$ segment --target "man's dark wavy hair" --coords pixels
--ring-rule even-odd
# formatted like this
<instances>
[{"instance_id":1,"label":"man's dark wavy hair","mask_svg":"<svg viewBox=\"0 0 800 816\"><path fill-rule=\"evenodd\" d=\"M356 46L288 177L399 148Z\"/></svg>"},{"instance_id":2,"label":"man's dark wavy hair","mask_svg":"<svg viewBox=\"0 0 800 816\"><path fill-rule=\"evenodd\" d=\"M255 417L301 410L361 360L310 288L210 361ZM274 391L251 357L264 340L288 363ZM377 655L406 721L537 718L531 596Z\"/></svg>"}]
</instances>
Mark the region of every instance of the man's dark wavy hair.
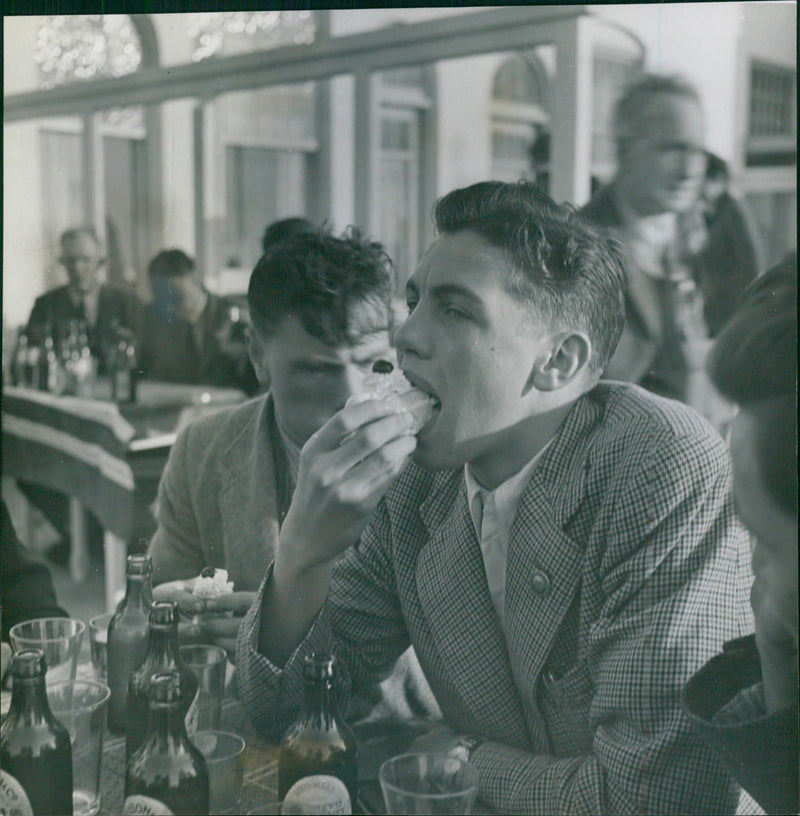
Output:
<instances>
[{"instance_id":1,"label":"man's dark wavy hair","mask_svg":"<svg viewBox=\"0 0 800 816\"><path fill-rule=\"evenodd\" d=\"M620 246L599 233L569 206L556 204L537 184L524 181L513 183L486 181L451 192L435 203L433 217L437 233L452 233L465 229L473 231L506 253L512 272L508 287L512 294L530 305L532 317L553 329L559 325L585 331L593 345L590 369L599 375L613 354L623 329L626 277Z\"/></svg>"},{"instance_id":2,"label":"man's dark wavy hair","mask_svg":"<svg viewBox=\"0 0 800 816\"><path fill-rule=\"evenodd\" d=\"M753 282L744 293L737 308L716 339L707 363L710 379L722 394L755 417L757 421L756 447L761 475L770 494L779 506L796 517L798 512L797 433L797 255L793 253Z\"/></svg>"},{"instance_id":3,"label":"man's dark wavy hair","mask_svg":"<svg viewBox=\"0 0 800 816\"><path fill-rule=\"evenodd\" d=\"M328 345L350 344L354 340L349 331L350 310L354 304L369 301L380 304L391 316L391 295L392 263L382 244L366 238L358 228L350 227L340 236L335 236L326 226L310 231L304 231L291 235L276 243L261 257L251 275L247 297L254 328L268 337L275 331L282 320L291 316L297 318L307 332Z\"/></svg>"}]
</instances>

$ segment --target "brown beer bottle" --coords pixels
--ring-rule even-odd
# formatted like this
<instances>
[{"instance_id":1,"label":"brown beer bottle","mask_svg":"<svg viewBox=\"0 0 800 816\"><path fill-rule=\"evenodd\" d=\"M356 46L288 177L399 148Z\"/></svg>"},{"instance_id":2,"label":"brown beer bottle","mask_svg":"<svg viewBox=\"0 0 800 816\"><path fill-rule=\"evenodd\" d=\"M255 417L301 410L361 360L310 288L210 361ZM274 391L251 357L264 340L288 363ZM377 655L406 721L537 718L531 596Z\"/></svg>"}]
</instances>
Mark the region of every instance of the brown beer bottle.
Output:
<instances>
[{"instance_id":1,"label":"brown beer bottle","mask_svg":"<svg viewBox=\"0 0 800 816\"><path fill-rule=\"evenodd\" d=\"M147 555L129 555L127 561L127 584L125 597L109 624L107 640L107 666L108 684L111 692L108 711L108 728L117 733L122 733L126 729L128 684L131 673L144 661L147 651L149 633L148 624L149 611L152 604L152 559Z\"/></svg>"},{"instance_id":2,"label":"brown beer bottle","mask_svg":"<svg viewBox=\"0 0 800 816\"><path fill-rule=\"evenodd\" d=\"M173 671L179 674L181 682L181 695L187 733L190 737L197 731L198 709L198 682L194 673L186 664L180 656L178 636L179 611L176 602L153 602L149 615L149 640L147 654L143 663L131 674L128 686L126 740L126 760L141 745L146 733L149 713L149 690L152 679L155 675Z\"/></svg>"},{"instance_id":3,"label":"brown beer bottle","mask_svg":"<svg viewBox=\"0 0 800 816\"><path fill-rule=\"evenodd\" d=\"M45 682L46 662L44 654L38 648L18 652L14 657L11 668L13 687L10 709L0 731L0 813L27 815L73 814L73 801L72 755L69 731L52 715L47 696Z\"/></svg>"},{"instance_id":4,"label":"brown beer bottle","mask_svg":"<svg viewBox=\"0 0 800 816\"><path fill-rule=\"evenodd\" d=\"M335 678L335 657L328 654L313 654L306 657L303 671L305 682L305 702L299 717L288 729L281 742L279 754L279 799L286 800L287 812L291 812L291 805L311 807L317 812L334 813L351 813L357 794L357 742L351 729L339 715L336 699Z\"/></svg>"},{"instance_id":5,"label":"brown beer bottle","mask_svg":"<svg viewBox=\"0 0 800 816\"><path fill-rule=\"evenodd\" d=\"M123 814L179 814L183 816L206 816L209 812L209 775L206 760L200 751L191 742L186 732L181 692L181 677L175 672L154 675L149 688L149 721L144 741L127 761L125 778Z\"/></svg>"}]
</instances>

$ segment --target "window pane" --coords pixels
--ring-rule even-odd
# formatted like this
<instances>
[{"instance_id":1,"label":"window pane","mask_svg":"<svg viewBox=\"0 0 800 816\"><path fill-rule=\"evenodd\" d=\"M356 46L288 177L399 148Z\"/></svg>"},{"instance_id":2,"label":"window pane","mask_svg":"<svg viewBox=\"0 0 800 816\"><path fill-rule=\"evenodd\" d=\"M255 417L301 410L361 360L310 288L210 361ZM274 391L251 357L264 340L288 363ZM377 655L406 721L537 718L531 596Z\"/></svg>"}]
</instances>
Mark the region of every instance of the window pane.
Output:
<instances>
[{"instance_id":1,"label":"window pane","mask_svg":"<svg viewBox=\"0 0 800 816\"><path fill-rule=\"evenodd\" d=\"M751 89L749 135L753 137L774 136L792 136L796 78L794 73L780 66L772 66L758 64L751 67Z\"/></svg>"},{"instance_id":2,"label":"window pane","mask_svg":"<svg viewBox=\"0 0 800 816\"><path fill-rule=\"evenodd\" d=\"M252 269L261 254L261 238L266 224L280 218L305 214L306 155L298 151L229 146L226 150L226 253L224 259L226 266Z\"/></svg>"},{"instance_id":3,"label":"window pane","mask_svg":"<svg viewBox=\"0 0 800 816\"><path fill-rule=\"evenodd\" d=\"M384 119L381 124L381 147L385 150L409 151L411 144L410 122L392 119Z\"/></svg>"}]
</instances>

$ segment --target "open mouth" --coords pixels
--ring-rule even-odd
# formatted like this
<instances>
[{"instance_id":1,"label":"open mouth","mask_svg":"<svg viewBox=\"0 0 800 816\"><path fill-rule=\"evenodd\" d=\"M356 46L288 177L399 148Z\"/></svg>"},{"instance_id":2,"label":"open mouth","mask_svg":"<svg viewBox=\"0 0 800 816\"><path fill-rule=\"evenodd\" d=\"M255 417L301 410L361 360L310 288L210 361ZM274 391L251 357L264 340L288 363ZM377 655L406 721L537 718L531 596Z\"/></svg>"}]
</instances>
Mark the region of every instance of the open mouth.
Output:
<instances>
[{"instance_id":1,"label":"open mouth","mask_svg":"<svg viewBox=\"0 0 800 816\"><path fill-rule=\"evenodd\" d=\"M414 389L426 395L430 401L430 408L432 415L425 424L421 430L427 429L436 419L441 411L442 407L441 401L433 391L432 387L423 379L409 372L403 372L407 379L411 384Z\"/></svg>"}]
</instances>

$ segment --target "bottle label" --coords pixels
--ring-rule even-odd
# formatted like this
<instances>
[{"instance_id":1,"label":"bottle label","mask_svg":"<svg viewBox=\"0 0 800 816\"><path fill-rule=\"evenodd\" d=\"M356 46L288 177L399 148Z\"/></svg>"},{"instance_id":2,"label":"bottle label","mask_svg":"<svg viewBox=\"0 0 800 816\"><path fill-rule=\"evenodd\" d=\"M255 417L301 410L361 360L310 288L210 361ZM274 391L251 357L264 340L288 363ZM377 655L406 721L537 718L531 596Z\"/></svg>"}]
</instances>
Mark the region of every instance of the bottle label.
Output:
<instances>
[{"instance_id":1,"label":"bottle label","mask_svg":"<svg viewBox=\"0 0 800 816\"><path fill-rule=\"evenodd\" d=\"M199 719L199 705L200 693L198 689L187 711L185 718L185 724L187 735L191 737L196 733Z\"/></svg>"},{"instance_id":2,"label":"bottle label","mask_svg":"<svg viewBox=\"0 0 800 816\"><path fill-rule=\"evenodd\" d=\"M346 786L339 778L328 775L312 775L300 779L289 789L284 799L283 814L352 814L352 805Z\"/></svg>"},{"instance_id":3,"label":"bottle label","mask_svg":"<svg viewBox=\"0 0 800 816\"><path fill-rule=\"evenodd\" d=\"M173 811L162 802L153 798L141 795L133 795L126 798L123 807L123 812L124 816L174 816Z\"/></svg>"},{"instance_id":4,"label":"bottle label","mask_svg":"<svg viewBox=\"0 0 800 816\"><path fill-rule=\"evenodd\" d=\"M7 816L33 816L33 810L25 790L16 778L0 768L0 814Z\"/></svg>"}]
</instances>

